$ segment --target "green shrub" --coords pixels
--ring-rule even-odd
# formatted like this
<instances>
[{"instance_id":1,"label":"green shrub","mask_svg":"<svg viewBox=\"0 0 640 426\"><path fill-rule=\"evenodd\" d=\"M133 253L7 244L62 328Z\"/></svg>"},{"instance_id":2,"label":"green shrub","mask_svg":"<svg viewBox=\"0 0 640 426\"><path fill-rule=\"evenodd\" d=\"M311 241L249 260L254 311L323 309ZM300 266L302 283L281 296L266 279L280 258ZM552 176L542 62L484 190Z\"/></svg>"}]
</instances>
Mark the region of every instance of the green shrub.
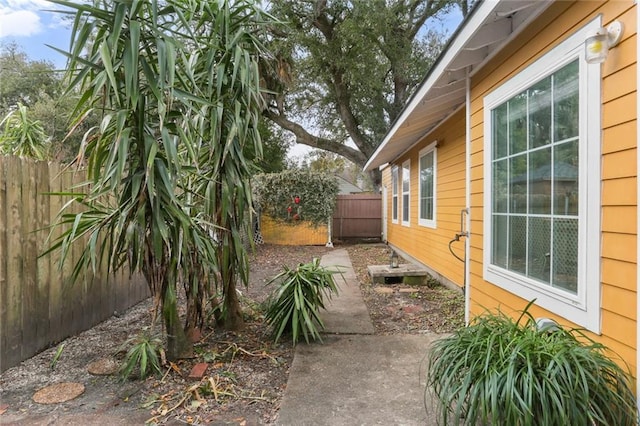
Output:
<instances>
[{"instance_id":1,"label":"green shrub","mask_svg":"<svg viewBox=\"0 0 640 426\"><path fill-rule=\"evenodd\" d=\"M129 339L123 344L123 349L129 348L127 351L124 362L119 371L120 377L125 380L132 376L137 369L138 371L137 377L143 379L153 374L158 375L162 373L161 368L161 358L160 354L162 350L163 344L161 339L147 331L140 332L140 334Z\"/></svg>"},{"instance_id":2,"label":"green shrub","mask_svg":"<svg viewBox=\"0 0 640 426\"><path fill-rule=\"evenodd\" d=\"M324 298L338 293L333 275L340 272L336 270L330 270L319 265L320 261L316 258L312 262L298 265L294 270L285 266L283 271L271 280L267 285L277 283L278 287L271 296L267 304L266 320L273 328L273 336L276 343L284 333L291 333L294 345L303 336L308 344L310 339L321 341L320 331L324 330L324 325L319 316L320 309L325 309Z\"/></svg>"},{"instance_id":3,"label":"green shrub","mask_svg":"<svg viewBox=\"0 0 640 426\"><path fill-rule=\"evenodd\" d=\"M275 220L284 223L296 224L300 221L308 222L316 226L325 225L333 215L339 188L336 178L332 175L304 170L288 170L280 173L260 174L255 176L252 182L252 189L255 204L266 214Z\"/></svg>"},{"instance_id":4,"label":"green shrub","mask_svg":"<svg viewBox=\"0 0 640 426\"><path fill-rule=\"evenodd\" d=\"M495 314L487 313L475 319L470 326L459 330L452 335L434 343L428 356L429 363L425 397L432 397L441 424L545 425L636 425L638 419L635 399L628 376L623 369L606 355L607 348L587 337L580 329L538 329L535 319L528 311L532 301L516 321L501 312Z\"/></svg>"}]
</instances>

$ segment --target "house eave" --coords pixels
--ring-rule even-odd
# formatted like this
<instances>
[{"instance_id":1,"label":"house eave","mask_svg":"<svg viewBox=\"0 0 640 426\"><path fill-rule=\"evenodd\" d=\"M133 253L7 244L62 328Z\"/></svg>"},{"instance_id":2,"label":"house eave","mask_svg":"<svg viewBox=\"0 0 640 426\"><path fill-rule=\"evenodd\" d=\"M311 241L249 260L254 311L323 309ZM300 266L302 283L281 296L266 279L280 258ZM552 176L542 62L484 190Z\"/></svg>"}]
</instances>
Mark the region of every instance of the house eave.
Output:
<instances>
[{"instance_id":1,"label":"house eave","mask_svg":"<svg viewBox=\"0 0 640 426\"><path fill-rule=\"evenodd\" d=\"M392 163L414 146L465 104L465 80L479 70L512 39L549 6L551 2L531 0L500 0L498 1L483 1L475 6L471 13L460 26L401 113L395 121L379 146L365 165L364 171L372 170L386 163Z\"/></svg>"}]
</instances>

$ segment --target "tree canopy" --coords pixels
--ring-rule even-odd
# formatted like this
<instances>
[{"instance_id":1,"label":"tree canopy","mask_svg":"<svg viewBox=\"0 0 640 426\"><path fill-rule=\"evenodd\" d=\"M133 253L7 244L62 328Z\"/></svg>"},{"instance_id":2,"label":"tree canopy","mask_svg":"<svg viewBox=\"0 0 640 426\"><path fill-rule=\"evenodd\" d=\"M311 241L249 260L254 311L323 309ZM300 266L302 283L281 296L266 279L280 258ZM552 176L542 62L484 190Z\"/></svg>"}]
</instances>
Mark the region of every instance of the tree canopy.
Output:
<instances>
[{"instance_id":1,"label":"tree canopy","mask_svg":"<svg viewBox=\"0 0 640 426\"><path fill-rule=\"evenodd\" d=\"M26 109L20 113L22 117L27 116L30 121L38 123L44 133L43 138L47 140L46 145L47 157L64 162L69 162L75 159L84 160L79 150L86 133L99 125L99 114L91 112L79 122L72 123L73 111L79 99L77 90L66 91L63 72L56 70L52 62L31 59L20 45L12 42L0 46L0 121L10 114L14 117L18 116L18 103ZM259 129L263 143L263 155L259 158L249 149L245 149L245 156L259 172L279 172L289 167L287 152L292 143L292 138L276 125L264 117L259 124ZM0 137L7 141L10 136L4 127L0 129Z\"/></svg>"},{"instance_id":2,"label":"tree canopy","mask_svg":"<svg viewBox=\"0 0 640 426\"><path fill-rule=\"evenodd\" d=\"M273 0L269 11L284 23L272 31L271 49L278 57L278 66L263 77L273 92L264 115L284 129L295 134L296 142L338 154L362 167L376 148L439 53L445 41L445 33L434 25L426 25L459 5L466 7L466 1L443 0L439 1L413 0L373 1L365 0ZM373 173L374 184L379 184L379 173Z\"/></svg>"},{"instance_id":3,"label":"tree canopy","mask_svg":"<svg viewBox=\"0 0 640 426\"><path fill-rule=\"evenodd\" d=\"M96 116L89 116L69 134L73 109L79 96L77 91L65 92L63 73L56 70L52 62L31 59L17 43L8 43L0 47L0 107L0 119L19 114L40 125L44 134L43 139L47 139L46 145L47 157L66 162L75 158L85 132L98 124ZM10 138L5 129L0 129L0 137ZM20 104L24 109L18 113Z\"/></svg>"}]
</instances>

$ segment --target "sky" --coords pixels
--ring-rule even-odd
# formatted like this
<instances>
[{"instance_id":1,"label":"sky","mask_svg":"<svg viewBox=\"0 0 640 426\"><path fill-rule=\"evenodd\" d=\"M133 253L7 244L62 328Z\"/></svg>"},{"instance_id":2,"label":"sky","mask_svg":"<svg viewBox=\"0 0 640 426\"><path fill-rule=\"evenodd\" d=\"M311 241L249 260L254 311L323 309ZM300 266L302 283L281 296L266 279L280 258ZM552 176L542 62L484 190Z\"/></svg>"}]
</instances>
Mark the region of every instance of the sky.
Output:
<instances>
[{"instance_id":1,"label":"sky","mask_svg":"<svg viewBox=\"0 0 640 426\"><path fill-rule=\"evenodd\" d=\"M31 59L45 59L51 61L59 68L63 68L65 63L65 57L54 50L46 46L47 44L67 51L70 40L70 23L64 21L64 13L54 12L62 8L46 0L0 0L0 43L15 42L22 47ZM456 7L454 12L449 14L442 22L443 27L451 33L461 18L459 11Z\"/></svg>"},{"instance_id":2,"label":"sky","mask_svg":"<svg viewBox=\"0 0 640 426\"><path fill-rule=\"evenodd\" d=\"M63 68L66 62L65 57L45 45L48 44L64 50L68 49L70 37L70 31L69 24L63 21L64 14L52 12L61 8L45 0L0 0L0 43L16 42L26 52L30 59L39 60L49 60L58 68Z\"/></svg>"}]
</instances>

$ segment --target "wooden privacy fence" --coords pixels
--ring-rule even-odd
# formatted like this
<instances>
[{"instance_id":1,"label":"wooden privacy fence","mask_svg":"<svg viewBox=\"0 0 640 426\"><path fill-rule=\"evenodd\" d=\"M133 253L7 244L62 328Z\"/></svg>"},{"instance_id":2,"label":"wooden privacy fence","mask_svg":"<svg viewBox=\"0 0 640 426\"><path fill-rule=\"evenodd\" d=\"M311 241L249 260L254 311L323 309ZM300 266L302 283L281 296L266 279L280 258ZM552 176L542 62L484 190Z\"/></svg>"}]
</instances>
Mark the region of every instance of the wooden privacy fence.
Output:
<instances>
[{"instance_id":1,"label":"wooden privacy fence","mask_svg":"<svg viewBox=\"0 0 640 426\"><path fill-rule=\"evenodd\" d=\"M327 226L321 226L315 227L305 222L290 224L280 223L265 215L261 216L260 225L261 241L268 244L285 245L323 245L332 240L367 239L381 239L382 225L382 198L380 194L360 194L338 195L332 220L331 237L329 237Z\"/></svg>"},{"instance_id":2,"label":"wooden privacy fence","mask_svg":"<svg viewBox=\"0 0 640 426\"><path fill-rule=\"evenodd\" d=\"M62 269L58 269L59 252L45 257L38 257L47 247L48 228L67 199L46 194L52 192L69 191L71 187L85 179L84 172L63 172L60 165L0 155L0 372L11 367L67 337L88 329L111 316L116 311L122 311L149 296L144 279L130 279L126 276L108 277L104 272L94 276L89 272L72 286L68 278L81 249L79 245L73 248L70 257ZM53 236L61 234L58 228Z\"/></svg>"},{"instance_id":3,"label":"wooden privacy fence","mask_svg":"<svg viewBox=\"0 0 640 426\"><path fill-rule=\"evenodd\" d=\"M356 239L380 239L382 230L382 199L380 194L365 193L361 194L338 195L332 223L332 235L335 240Z\"/></svg>"}]
</instances>

